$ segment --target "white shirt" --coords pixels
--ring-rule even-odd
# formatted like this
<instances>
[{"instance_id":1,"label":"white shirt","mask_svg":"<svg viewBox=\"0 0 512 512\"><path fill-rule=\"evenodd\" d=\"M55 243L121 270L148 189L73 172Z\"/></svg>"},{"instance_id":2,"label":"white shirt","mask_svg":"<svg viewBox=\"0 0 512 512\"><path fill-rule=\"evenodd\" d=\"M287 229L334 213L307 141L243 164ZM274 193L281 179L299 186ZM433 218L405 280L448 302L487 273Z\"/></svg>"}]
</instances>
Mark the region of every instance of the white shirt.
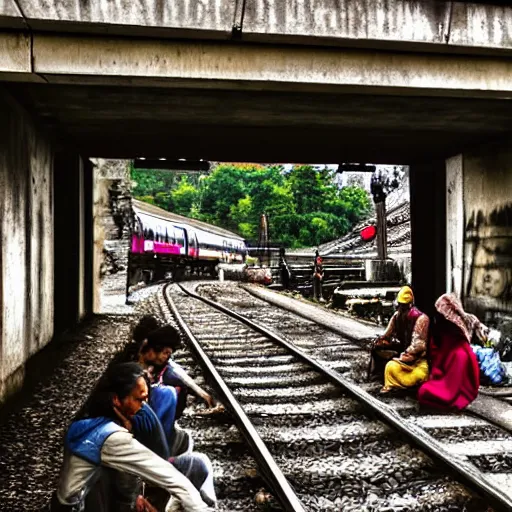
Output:
<instances>
[{"instance_id":1,"label":"white shirt","mask_svg":"<svg viewBox=\"0 0 512 512\"><path fill-rule=\"evenodd\" d=\"M208 507L202 500L198 491L188 479L168 462L160 457L133 438L128 431L123 429L110 435L104 442L101 452L101 463L108 467L138 476L146 481L164 489L179 500L185 512L207 511ZM60 476L57 497L62 504L71 505L81 501L84 496L84 490L94 483L100 468L66 451Z\"/></svg>"}]
</instances>

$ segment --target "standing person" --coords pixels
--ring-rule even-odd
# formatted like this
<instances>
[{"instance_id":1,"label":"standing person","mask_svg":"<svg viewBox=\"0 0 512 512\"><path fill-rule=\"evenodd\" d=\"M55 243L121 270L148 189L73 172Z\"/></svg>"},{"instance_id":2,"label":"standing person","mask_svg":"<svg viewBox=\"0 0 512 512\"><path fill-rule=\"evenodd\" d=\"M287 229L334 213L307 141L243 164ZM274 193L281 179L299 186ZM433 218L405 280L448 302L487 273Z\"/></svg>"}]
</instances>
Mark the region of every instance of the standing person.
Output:
<instances>
[{"instance_id":1,"label":"standing person","mask_svg":"<svg viewBox=\"0 0 512 512\"><path fill-rule=\"evenodd\" d=\"M290 270L286 261L285 250L283 246L279 250L279 258L280 280L282 285L285 290L289 289L290 286L291 274Z\"/></svg>"},{"instance_id":2,"label":"standing person","mask_svg":"<svg viewBox=\"0 0 512 512\"><path fill-rule=\"evenodd\" d=\"M103 468L110 468L142 478L166 490L180 502L185 511L195 512L208 510L198 491L187 478L169 463L141 444L133 436L123 425L134 417L143 406L148 396L148 389L143 376L143 369L136 363L125 363L111 366L102 377L86 403L71 424L65 437L64 458L57 489L53 496L50 511L55 512L65 511L78 512L82 510L89 490L100 476ZM148 510L149 506L143 503L141 510Z\"/></svg>"},{"instance_id":3,"label":"standing person","mask_svg":"<svg viewBox=\"0 0 512 512\"><path fill-rule=\"evenodd\" d=\"M313 297L315 301L323 302L322 287L322 283L324 275L323 264L322 259L319 254L319 250L316 250L313 268Z\"/></svg>"},{"instance_id":4,"label":"standing person","mask_svg":"<svg viewBox=\"0 0 512 512\"><path fill-rule=\"evenodd\" d=\"M435 303L436 311L430 348L431 373L428 381L421 386L418 392L418 401L423 405L443 410L460 410L465 408L477 397L479 386L479 368L477 359L470 345L474 332L479 337L483 337L486 329L476 316L465 312L459 299L453 294L443 294Z\"/></svg>"},{"instance_id":5,"label":"standing person","mask_svg":"<svg viewBox=\"0 0 512 512\"><path fill-rule=\"evenodd\" d=\"M413 381L420 379L417 383L421 383L421 378L427 378L428 372L428 367L425 356L429 325L429 317L414 306L414 297L412 289L408 286L404 286L399 291L397 297L397 310L391 318L384 334L377 339L372 348L369 371L369 375L381 375L387 362L395 358L394 364L387 369L387 383L381 391L385 393L394 387L411 387ZM400 381L405 378L404 386ZM410 374L406 379L406 374Z\"/></svg>"}]
</instances>

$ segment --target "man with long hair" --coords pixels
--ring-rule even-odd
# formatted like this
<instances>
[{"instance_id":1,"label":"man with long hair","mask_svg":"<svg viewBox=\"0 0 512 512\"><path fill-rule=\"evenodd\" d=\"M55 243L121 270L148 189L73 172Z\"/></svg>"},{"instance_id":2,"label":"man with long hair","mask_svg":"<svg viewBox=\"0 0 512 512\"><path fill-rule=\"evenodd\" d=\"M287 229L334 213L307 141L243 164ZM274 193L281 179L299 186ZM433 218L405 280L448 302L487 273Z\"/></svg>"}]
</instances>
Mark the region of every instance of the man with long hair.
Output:
<instances>
[{"instance_id":1,"label":"man with long hair","mask_svg":"<svg viewBox=\"0 0 512 512\"><path fill-rule=\"evenodd\" d=\"M171 464L137 441L129 430L131 422L143 407L148 397L148 388L143 375L143 369L136 363L123 363L109 367L98 383L87 401L72 422L65 436L64 457L57 490L53 495L50 511L55 512L65 511L78 512L83 510L88 492L100 476L103 469L108 468L140 477L167 491L180 502L185 511L195 512L209 510L198 491L190 481ZM151 510L146 505L140 510Z\"/></svg>"}]
</instances>

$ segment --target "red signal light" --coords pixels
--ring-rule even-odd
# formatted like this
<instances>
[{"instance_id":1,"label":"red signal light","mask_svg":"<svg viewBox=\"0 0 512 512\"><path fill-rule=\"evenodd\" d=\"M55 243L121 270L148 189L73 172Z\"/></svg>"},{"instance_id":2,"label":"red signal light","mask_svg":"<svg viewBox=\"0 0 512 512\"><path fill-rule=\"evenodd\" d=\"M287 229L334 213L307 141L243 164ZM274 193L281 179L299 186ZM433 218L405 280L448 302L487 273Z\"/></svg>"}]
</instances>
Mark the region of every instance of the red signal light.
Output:
<instances>
[{"instance_id":1,"label":"red signal light","mask_svg":"<svg viewBox=\"0 0 512 512\"><path fill-rule=\"evenodd\" d=\"M366 227L361 230L360 235L363 241L370 241L374 239L376 237L377 231L375 226L371 225Z\"/></svg>"}]
</instances>

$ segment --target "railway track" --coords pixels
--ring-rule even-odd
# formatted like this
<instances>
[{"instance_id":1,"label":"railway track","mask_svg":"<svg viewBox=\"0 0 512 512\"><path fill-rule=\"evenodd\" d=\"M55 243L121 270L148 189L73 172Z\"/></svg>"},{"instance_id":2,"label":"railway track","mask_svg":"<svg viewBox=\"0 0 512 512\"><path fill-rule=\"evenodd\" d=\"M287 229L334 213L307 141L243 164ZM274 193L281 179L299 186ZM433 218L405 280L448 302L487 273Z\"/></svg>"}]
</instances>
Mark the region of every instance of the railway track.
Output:
<instances>
[{"instance_id":1,"label":"railway track","mask_svg":"<svg viewBox=\"0 0 512 512\"><path fill-rule=\"evenodd\" d=\"M457 416L422 415L418 413L415 402L408 399L386 399L387 407L356 385L358 365L364 353L359 346L304 319L271 306L231 284L199 286L199 292L212 297L276 332L325 367L326 373L319 366L313 369L300 353L293 354L263 327L256 330L190 295L174 284L166 288L166 300L183 329L210 361L204 364L209 375L218 373L222 384L216 383L224 403L236 414L239 403L247 418L238 421L249 440L252 428L269 452L252 457L238 430L219 425L199 433L198 440L202 450L207 447L225 446L223 456L233 465L230 476L245 483L250 496L265 480L287 510L383 510L486 510L488 502L497 510L510 510L511 498L504 490L509 477L512 436L482 420L463 415ZM226 473L221 456L213 461L221 482ZM398 432L374 418L379 418L402 429ZM480 495L475 494L456 480L462 480ZM250 441L251 449L258 448L258 442ZM251 503L249 495L240 502ZM230 495L225 485L224 497ZM236 400L230 405L232 394Z\"/></svg>"}]
</instances>

